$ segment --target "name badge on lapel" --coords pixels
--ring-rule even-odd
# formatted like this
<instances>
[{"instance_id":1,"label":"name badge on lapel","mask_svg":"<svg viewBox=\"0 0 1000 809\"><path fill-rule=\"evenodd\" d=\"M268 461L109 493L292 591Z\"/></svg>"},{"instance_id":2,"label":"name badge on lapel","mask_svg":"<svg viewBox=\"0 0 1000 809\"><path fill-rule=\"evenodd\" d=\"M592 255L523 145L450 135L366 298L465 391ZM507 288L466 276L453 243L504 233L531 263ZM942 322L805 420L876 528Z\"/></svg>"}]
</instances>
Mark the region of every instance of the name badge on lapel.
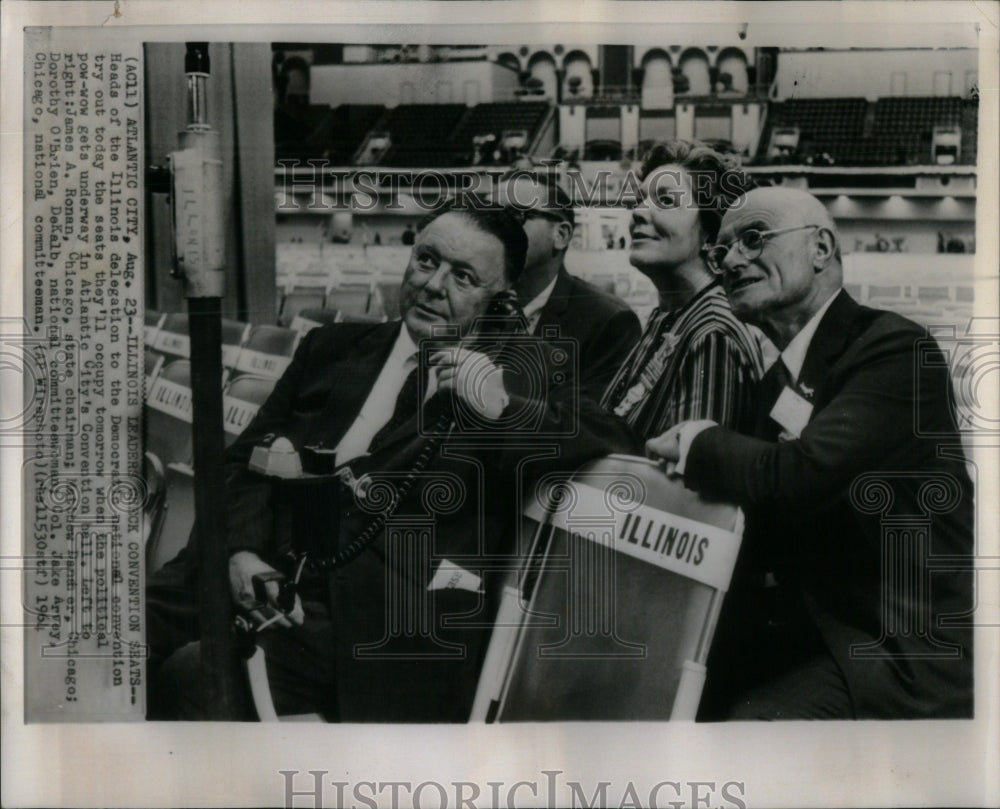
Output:
<instances>
[{"instance_id":1,"label":"name badge on lapel","mask_svg":"<svg viewBox=\"0 0 1000 809\"><path fill-rule=\"evenodd\" d=\"M808 423L813 409L813 405L787 385L783 390L769 414L770 418L780 425L788 435L787 438L784 434L780 437L786 440L797 439L801 436L802 431Z\"/></svg>"}]
</instances>

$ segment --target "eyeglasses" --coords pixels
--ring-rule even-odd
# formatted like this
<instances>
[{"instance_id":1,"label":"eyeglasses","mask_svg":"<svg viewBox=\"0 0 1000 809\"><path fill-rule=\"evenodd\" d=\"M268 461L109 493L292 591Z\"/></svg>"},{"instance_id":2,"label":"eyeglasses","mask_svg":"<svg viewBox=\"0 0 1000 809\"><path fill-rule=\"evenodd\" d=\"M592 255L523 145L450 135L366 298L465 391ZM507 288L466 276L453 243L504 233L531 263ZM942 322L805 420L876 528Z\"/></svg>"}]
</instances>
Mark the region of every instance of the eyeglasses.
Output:
<instances>
[{"instance_id":1,"label":"eyeglasses","mask_svg":"<svg viewBox=\"0 0 1000 809\"><path fill-rule=\"evenodd\" d=\"M716 274L722 274L726 271L723 265L733 246L737 247L742 256L748 260L754 260L761 255L766 240L781 235L805 229L818 228L816 224L805 225L766 231L751 229L744 231L733 241L727 244L722 244L711 246L706 244L703 250L709 269Z\"/></svg>"},{"instance_id":2,"label":"eyeglasses","mask_svg":"<svg viewBox=\"0 0 1000 809\"><path fill-rule=\"evenodd\" d=\"M565 217L557 213L541 209L529 208L530 209L519 208L512 206L505 206L504 210L523 226L526 221L531 218L540 218L559 223L568 221Z\"/></svg>"}]
</instances>

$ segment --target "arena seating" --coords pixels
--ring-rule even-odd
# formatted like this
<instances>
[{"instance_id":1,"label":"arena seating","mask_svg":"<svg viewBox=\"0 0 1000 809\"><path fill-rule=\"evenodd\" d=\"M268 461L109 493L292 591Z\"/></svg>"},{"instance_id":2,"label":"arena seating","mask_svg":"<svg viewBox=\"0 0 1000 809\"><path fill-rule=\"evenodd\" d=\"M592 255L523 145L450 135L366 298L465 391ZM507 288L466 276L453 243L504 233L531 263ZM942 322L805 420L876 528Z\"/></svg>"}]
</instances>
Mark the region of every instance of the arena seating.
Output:
<instances>
[{"instance_id":1,"label":"arena seating","mask_svg":"<svg viewBox=\"0 0 1000 809\"><path fill-rule=\"evenodd\" d=\"M962 127L962 152L959 163L974 164L976 160L977 102L956 97L886 97L871 103L859 98L797 99L770 103L768 119L757 155L757 162L766 162L772 132L778 128L797 127L800 132L797 152L786 159L791 163L814 161L826 153L835 165L862 166L933 165L932 140L935 127Z\"/></svg>"},{"instance_id":2,"label":"arena seating","mask_svg":"<svg viewBox=\"0 0 1000 809\"><path fill-rule=\"evenodd\" d=\"M352 161L353 156L364 140L368 133L385 112L384 105L354 105L344 104L333 109L331 132L327 147L327 157L332 165L349 165Z\"/></svg>"},{"instance_id":3,"label":"arena seating","mask_svg":"<svg viewBox=\"0 0 1000 809\"><path fill-rule=\"evenodd\" d=\"M464 104L410 104L400 106L388 111L377 127L388 132L393 146L380 162L384 165L399 167L418 166L422 167L451 166L452 153L440 149L440 144L445 142L468 109Z\"/></svg>"},{"instance_id":4,"label":"arena seating","mask_svg":"<svg viewBox=\"0 0 1000 809\"><path fill-rule=\"evenodd\" d=\"M537 133L538 129L551 107L550 103L544 102L500 102L479 104L462 120L449 140L449 147L460 156L470 156L475 152L473 140L476 136L489 133L499 136L505 131L514 130L523 130L527 132L529 144Z\"/></svg>"}]
</instances>

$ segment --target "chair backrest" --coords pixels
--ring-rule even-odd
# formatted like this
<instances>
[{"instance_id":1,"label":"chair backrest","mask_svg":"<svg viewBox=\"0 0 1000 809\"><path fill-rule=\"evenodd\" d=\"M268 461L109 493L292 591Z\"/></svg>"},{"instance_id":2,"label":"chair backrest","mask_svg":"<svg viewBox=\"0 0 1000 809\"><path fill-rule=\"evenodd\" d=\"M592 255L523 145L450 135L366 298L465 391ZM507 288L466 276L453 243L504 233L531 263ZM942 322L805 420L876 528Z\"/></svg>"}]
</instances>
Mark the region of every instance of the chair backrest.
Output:
<instances>
[{"instance_id":1,"label":"chair backrest","mask_svg":"<svg viewBox=\"0 0 1000 809\"><path fill-rule=\"evenodd\" d=\"M182 464L169 464L166 470L166 509L161 526L155 536L151 536L146 548L146 565L147 573L154 572L171 560L188 544L194 522L195 509L194 502L194 478L192 469Z\"/></svg>"},{"instance_id":2,"label":"chair backrest","mask_svg":"<svg viewBox=\"0 0 1000 809\"><path fill-rule=\"evenodd\" d=\"M570 720L694 719L700 697L706 661L717 617L736 561L742 534L742 514L736 506L706 502L645 459L614 455L590 464L571 477L551 474L540 481L526 512L538 525L533 562L517 587L507 589L486 659L472 718L505 721Z\"/></svg>"},{"instance_id":3,"label":"chair backrest","mask_svg":"<svg viewBox=\"0 0 1000 809\"><path fill-rule=\"evenodd\" d=\"M326 287L316 287L312 288L296 286L293 290L283 297L278 324L288 328L294 319L303 309L323 307L326 296Z\"/></svg>"},{"instance_id":4,"label":"chair backrest","mask_svg":"<svg viewBox=\"0 0 1000 809\"><path fill-rule=\"evenodd\" d=\"M221 322L222 363L224 367L230 369L234 367L238 357L240 349L247 339L251 329L250 324L231 319L223 318Z\"/></svg>"},{"instance_id":5,"label":"chair backrest","mask_svg":"<svg viewBox=\"0 0 1000 809\"><path fill-rule=\"evenodd\" d=\"M337 288L330 291L326 299L326 307L336 309L345 314L363 315L368 313L372 296L372 284L344 284Z\"/></svg>"},{"instance_id":6,"label":"chair backrest","mask_svg":"<svg viewBox=\"0 0 1000 809\"><path fill-rule=\"evenodd\" d=\"M192 414L191 369L189 360L178 359L164 365L152 383L147 396L146 429L147 439L146 448L153 453L165 464L176 462L190 462L192 455Z\"/></svg>"},{"instance_id":7,"label":"chair backrest","mask_svg":"<svg viewBox=\"0 0 1000 809\"><path fill-rule=\"evenodd\" d=\"M171 313L166 315L152 341L150 347L163 354L177 357L188 358L190 354L190 346L188 316L186 313Z\"/></svg>"},{"instance_id":8,"label":"chair backrest","mask_svg":"<svg viewBox=\"0 0 1000 809\"><path fill-rule=\"evenodd\" d=\"M164 356L146 347L144 351L144 369L146 390L147 396L153 382L159 373L164 363Z\"/></svg>"},{"instance_id":9,"label":"chair backrest","mask_svg":"<svg viewBox=\"0 0 1000 809\"><path fill-rule=\"evenodd\" d=\"M377 286L381 307L387 319L392 320L400 317L400 283L397 281L393 282L380 282Z\"/></svg>"},{"instance_id":10,"label":"chair backrest","mask_svg":"<svg viewBox=\"0 0 1000 809\"><path fill-rule=\"evenodd\" d=\"M253 328L236 361L235 368L238 372L273 378L279 378L290 363L300 335L294 330L277 326L260 325Z\"/></svg>"},{"instance_id":11,"label":"chair backrest","mask_svg":"<svg viewBox=\"0 0 1000 809\"><path fill-rule=\"evenodd\" d=\"M165 318L164 314L158 311L151 309L146 309L144 315L144 342L147 347L151 346Z\"/></svg>"},{"instance_id":12,"label":"chair backrest","mask_svg":"<svg viewBox=\"0 0 1000 809\"><path fill-rule=\"evenodd\" d=\"M318 308L310 308L301 310L293 320L290 327L303 335L312 329L321 326L341 322L342 319L339 311L334 309Z\"/></svg>"},{"instance_id":13,"label":"chair backrest","mask_svg":"<svg viewBox=\"0 0 1000 809\"><path fill-rule=\"evenodd\" d=\"M251 375L242 375L232 380L226 387L223 393L223 404L225 439L227 446L244 430L273 390L276 379Z\"/></svg>"}]
</instances>

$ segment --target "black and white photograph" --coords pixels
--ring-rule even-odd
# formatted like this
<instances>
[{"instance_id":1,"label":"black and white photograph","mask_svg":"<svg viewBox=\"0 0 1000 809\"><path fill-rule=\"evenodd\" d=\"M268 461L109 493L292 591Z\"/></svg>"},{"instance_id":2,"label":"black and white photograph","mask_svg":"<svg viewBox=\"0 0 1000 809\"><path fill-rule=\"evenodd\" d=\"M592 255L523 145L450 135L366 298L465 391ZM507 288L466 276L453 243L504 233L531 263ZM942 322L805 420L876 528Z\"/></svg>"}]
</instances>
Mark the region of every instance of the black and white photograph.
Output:
<instances>
[{"instance_id":1,"label":"black and white photograph","mask_svg":"<svg viewBox=\"0 0 1000 809\"><path fill-rule=\"evenodd\" d=\"M4 9L2 370L4 804L14 806L770 806L993 805L999 799L997 722L999 325L997 236L998 4L935 3L371 2L197 5L9 2Z\"/></svg>"}]
</instances>

